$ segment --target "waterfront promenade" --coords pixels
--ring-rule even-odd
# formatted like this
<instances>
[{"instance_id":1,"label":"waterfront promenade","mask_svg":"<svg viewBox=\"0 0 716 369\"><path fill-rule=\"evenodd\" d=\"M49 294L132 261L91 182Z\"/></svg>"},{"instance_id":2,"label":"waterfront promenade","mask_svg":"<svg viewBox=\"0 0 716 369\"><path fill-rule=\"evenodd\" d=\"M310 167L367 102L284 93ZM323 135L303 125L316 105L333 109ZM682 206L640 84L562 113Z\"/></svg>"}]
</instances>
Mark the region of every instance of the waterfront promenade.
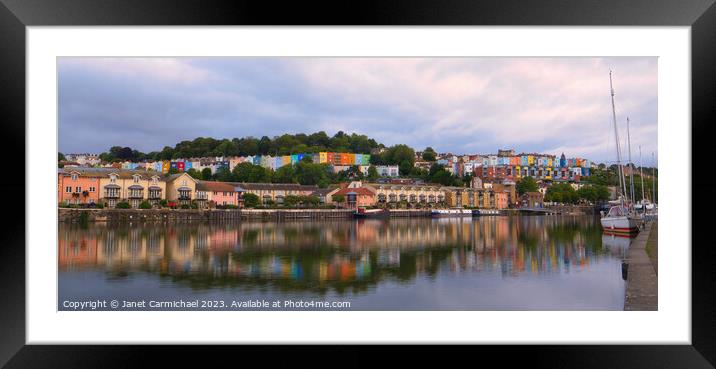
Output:
<instances>
[{"instance_id":1,"label":"waterfront promenade","mask_svg":"<svg viewBox=\"0 0 716 369\"><path fill-rule=\"evenodd\" d=\"M657 220L647 224L630 245L626 261L628 265L627 281L624 310L649 311L654 311L658 310L658 280L655 267L646 251L647 245L651 232L657 232Z\"/></svg>"}]
</instances>

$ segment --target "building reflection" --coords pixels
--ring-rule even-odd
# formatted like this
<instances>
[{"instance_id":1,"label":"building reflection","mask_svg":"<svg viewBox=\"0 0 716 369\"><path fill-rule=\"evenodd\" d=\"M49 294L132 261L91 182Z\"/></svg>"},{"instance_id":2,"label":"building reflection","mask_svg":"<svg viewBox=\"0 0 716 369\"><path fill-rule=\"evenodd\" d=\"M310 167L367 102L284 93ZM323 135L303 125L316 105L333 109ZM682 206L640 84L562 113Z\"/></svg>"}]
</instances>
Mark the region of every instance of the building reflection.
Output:
<instances>
[{"instance_id":1,"label":"building reflection","mask_svg":"<svg viewBox=\"0 0 716 369\"><path fill-rule=\"evenodd\" d=\"M511 217L370 220L325 222L233 223L138 224L120 226L94 225L84 228L77 226L59 225L59 262L60 272L91 268L104 270L112 277L127 277L140 272L157 274L169 282L199 289L224 288L325 292L358 292L367 290L384 281L408 282L419 277L432 277L439 273L496 273L508 279L526 274L542 275L578 271L603 258L615 257L615 248L602 239L602 234L597 221L590 217L521 216Z\"/></svg>"}]
</instances>

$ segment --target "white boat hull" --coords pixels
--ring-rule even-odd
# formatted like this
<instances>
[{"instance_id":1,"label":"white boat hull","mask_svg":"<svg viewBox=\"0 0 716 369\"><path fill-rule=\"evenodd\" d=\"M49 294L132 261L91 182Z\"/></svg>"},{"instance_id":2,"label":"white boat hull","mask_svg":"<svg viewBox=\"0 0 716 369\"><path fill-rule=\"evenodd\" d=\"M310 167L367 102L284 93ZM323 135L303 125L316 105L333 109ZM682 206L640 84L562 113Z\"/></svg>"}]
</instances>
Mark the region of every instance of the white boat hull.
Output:
<instances>
[{"instance_id":1,"label":"white boat hull","mask_svg":"<svg viewBox=\"0 0 716 369\"><path fill-rule=\"evenodd\" d=\"M470 217L472 216L472 212L471 210L463 209L447 209L445 210L433 210L430 214L434 217Z\"/></svg>"},{"instance_id":2,"label":"white boat hull","mask_svg":"<svg viewBox=\"0 0 716 369\"><path fill-rule=\"evenodd\" d=\"M638 232L640 220L632 217L624 216L619 216L617 217L605 217L601 218L601 224L604 231L618 233L623 233Z\"/></svg>"}]
</instances>

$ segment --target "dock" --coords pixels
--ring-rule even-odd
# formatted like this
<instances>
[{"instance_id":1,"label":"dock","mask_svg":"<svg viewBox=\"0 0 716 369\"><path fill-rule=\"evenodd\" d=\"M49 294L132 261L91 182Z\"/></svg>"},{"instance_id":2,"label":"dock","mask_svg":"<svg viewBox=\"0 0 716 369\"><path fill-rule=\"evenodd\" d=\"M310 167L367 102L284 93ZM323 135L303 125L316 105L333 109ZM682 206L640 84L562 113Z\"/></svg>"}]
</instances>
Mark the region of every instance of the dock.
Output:
<instances>
[{"instance_id":1,"label":"dock","mask_svg":"<svg viewBox=\"0 0 716 369\"><path fill-rule=\"evenodd\" d=\"M653 227L656 233L655 221L647 223L645 227L631 243L625 263L627 264L627 282L625 294L624 310L635 311L654 311L658 310L658 281L656 270L649 257L646 251L646 245Z\"/></svg>"}]
</instances>

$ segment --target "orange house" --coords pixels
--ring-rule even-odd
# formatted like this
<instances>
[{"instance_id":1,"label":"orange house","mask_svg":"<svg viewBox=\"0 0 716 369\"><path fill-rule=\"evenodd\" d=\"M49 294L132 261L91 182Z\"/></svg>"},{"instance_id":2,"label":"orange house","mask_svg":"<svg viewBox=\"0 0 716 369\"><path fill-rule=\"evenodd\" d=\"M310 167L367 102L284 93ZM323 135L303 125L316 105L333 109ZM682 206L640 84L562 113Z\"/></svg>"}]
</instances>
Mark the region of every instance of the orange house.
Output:
<instances>
[{"instance_id":1,"label":"orange house","mask_svg":"<svg viewBox=\"0 0 716 369\"><path fill-rule=\"evenodd\" d=\"M72 170L60 170L58 173L58 203L83 204L98 203L100 194L99 176L95 173L88 173Z\"/></svg>"},{"instance_id":2,"label":"orange house","mask_svg":"<svg viewBox=\"0 0 716 369\"><path fill-rule=\"evenodd\" d=\"M508 208L508 192L504 191L505 192L495 192L495 205L496 209L503 209Z\"/></svg>"},{"instance_id":3,"label":"orange house","mask_svg":"<svg viewBox=\"0 0 716 369\"><path fill-rule=\"evenodd\" d=\"M356 188L344 188L332 194L333 199L337 196L343 196L344 199L342 205L351 209L356 209L360 207L374 206L377 202L376 193L364 187L358 187Z\"/></svg>"}]
</instances>

